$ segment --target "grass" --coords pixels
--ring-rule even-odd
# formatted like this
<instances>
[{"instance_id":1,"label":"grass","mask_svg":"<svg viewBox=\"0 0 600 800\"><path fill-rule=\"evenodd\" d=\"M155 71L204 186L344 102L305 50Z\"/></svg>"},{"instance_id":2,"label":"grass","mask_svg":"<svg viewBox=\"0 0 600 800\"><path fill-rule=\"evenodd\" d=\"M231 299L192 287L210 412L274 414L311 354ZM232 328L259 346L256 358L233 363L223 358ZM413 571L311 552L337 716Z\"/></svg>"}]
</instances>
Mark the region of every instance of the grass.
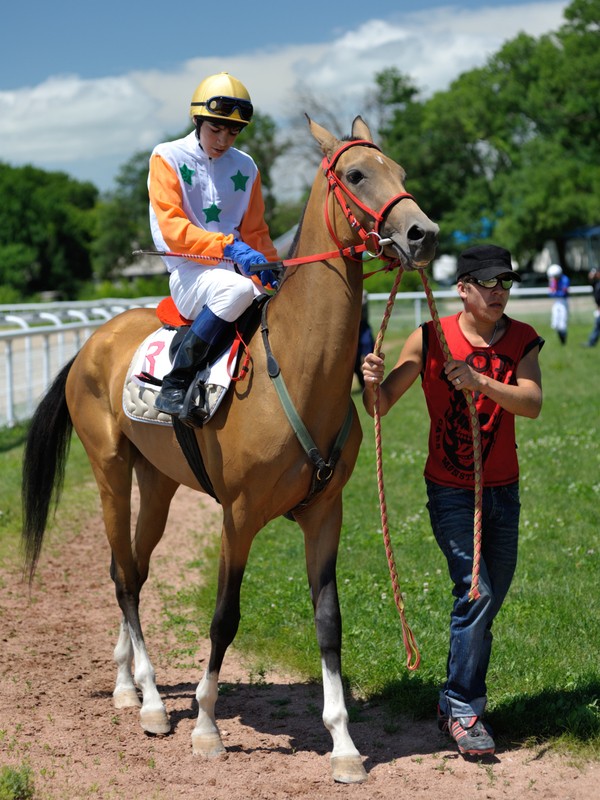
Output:
<instances>
[{"instance_id":1,"label":"grass","mask_svg":"<svg viewBox=\"0 0 600 800\"><path fill-rule=\"evenodd\" d=\"M0 428L0 562L15 563L22 557L19 542L21 520L21 474L22 452L27 430L27 425L19 425L12 428ZM70 453L65 473L64 499L60 504L62 520L83 517L88 514L90 507L96 507L94 503L97 493L87 457L78 438L73 436Z\"/></svg>"},{"instance_id":2,"label":"grass","mask_svg":"<svg viewBox=\"0 0 600 800\"><path fill-rule=\"evenodd\" d=\"M600 758L600 675L597 656L600 639L599 544L598 540L600 479L597 417L592 411L597 405L596 352L579 347L589 333L588 324L571 326L569 347L561 348L555 334L541 320L532 321L547 341L542 357L545 399L539 420L518 419L517 430L521 468L522 515L519 564L513 587L495 626L495 645L489 676L490 720L499 733L514 742L548 741ZM423 662L416 673L407 672L399 618L395 607L383 542L376 480L373 423L358 404L365 435L357 467L345 491L344 520L338 565L338 584L344 624L343 659L345 680L355 696L386 704L391 716L401 712L419 718L432 714L445 669L451 596L446 566L430 531L422 473L426 453L427 419L421 389L416 385L382 422L384 480L389 527L409 623L417 639ZM279 518L264 529L254 543L242 589L242 621L235 645L253 656L257 670L276 662L318 681L321 674L305 574L302 535L294 524ZM195 599L206 630L212 613L215 587L214 563ZM391 359L398 355L398 336L385 345Z\"/></svg>"},{"instance_id":3,"label":"grass","mask_svg":"<svg viewBox=\"0 0 600 800\"><path fill-rule=\"evenodd\" d=\"M526 744L540 740L584 757L600 758L600 671L597 646L600 641L599 538L600 457L597 406L597 351L580 348L591 328L588 319L571 325L569 346L562 348L544 318L530 320L548 341L541 355L545 400L539 420L518 419L517 430L521 468L522 513L519 563L512 589L494 626L495 642L488 683L490 719L501 742ZM395 607L382 537L376 478L373 426L355 394L363 425L364 438L357 466L345 492L344 519L338 565L338 584L344 624L343 651L344 679L356 700L367 699L386 707L391 722L400 712L419 719L432 715L445 668L451 598L445 563L430 532L422 473L426 453L427 421L422 391L416 385L382 422L383 464L389 527L408 619L423 658L418 672L406 671L400 621ZM254 542L242 588L242 620L235 645L249 656L252 672L259 675L276 665L318 681L321 671L306 578L302 535L297 525L282 518L267 525ZM207 634L214 603L217 562L216 550L203 553L197 564L200 587L178 594L166 624L182 627L180 642ZM23 430L0 434L0 556L14 557L18 535L19 467ZM84 513L87 499L80 486L90 475L80 443L74 438L62 508L70 514ZM390 331L385 347L392 361L408 328Z\"/></svg>"},{"instance_id":4,"label":"grass","mask_svg":"<svg viewBox=\"0 0 600 800\"><path fill-rule=\"evenodd\" d=\"M26 764L23 764L20 768L16 769L11 767L5 766L0 769L0 800L29 800L34 797L34 787L31 768Z\"/></svg>"}]
</instances>

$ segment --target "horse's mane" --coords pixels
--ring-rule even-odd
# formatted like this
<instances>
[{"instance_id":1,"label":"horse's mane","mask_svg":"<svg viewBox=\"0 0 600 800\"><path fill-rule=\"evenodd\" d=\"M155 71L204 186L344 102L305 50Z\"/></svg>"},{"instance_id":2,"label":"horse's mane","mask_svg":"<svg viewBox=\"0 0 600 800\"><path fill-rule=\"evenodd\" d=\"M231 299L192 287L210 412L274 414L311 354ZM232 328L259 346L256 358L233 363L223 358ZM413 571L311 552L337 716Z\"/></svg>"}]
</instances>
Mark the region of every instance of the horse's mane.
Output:
<instances>
[{"instance_id":1,"label":"horse's mane","mask_svg":"<svg viewBox=\"0 0 600 800\"><path fill-rule=\"evenodd\" d=\"M295 257L302 228L304 218L308 202L307 200L302 211L296 232L288 251L286 258L291 258ZM359 137L348 135L342 137L341 142L359 141ZM285 279L285 272L282 280Z\"/></svg>"},{"instance_id":2,"label":"horse's mane","mask_svg":"<svg viewBox=\"0 0 600 800\"><path fill-rule=\"evenodd\" d=\"M295 256L297 249L298 243L307 206L309 200L307 200L302 210L299 222L291 244L290 245L287 255L287 258L291 258Z\"/></svg>"}]
</instances>

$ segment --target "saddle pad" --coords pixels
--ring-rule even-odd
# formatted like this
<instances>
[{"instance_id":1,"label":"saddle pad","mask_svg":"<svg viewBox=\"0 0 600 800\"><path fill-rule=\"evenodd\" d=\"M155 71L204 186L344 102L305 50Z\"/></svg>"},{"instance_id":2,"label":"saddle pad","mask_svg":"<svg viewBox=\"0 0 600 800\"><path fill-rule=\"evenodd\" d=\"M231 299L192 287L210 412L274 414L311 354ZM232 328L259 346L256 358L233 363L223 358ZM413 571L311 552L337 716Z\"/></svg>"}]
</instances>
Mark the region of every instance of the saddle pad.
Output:
<instances>
[{"instance_id":1,"label":"saddle pad","mask_svg":"<svg viewBox=\"0 0 600 800\"><path fill-rule=\"evenodd\" d=\"M154 406L154 400L159 391L162 378L171 370L170 351L171 343L177 331L174 329L160 328L145 339L135 353L126 375L123 392L123 409L126 415L133 420L162 425L173 425L171 416L157 411ZM210 371L205 381L208 398L209 414L204 424L211 419L221 402L232 380L228 370L229 348L209 367Z\"/></svg>"}]
</instances>

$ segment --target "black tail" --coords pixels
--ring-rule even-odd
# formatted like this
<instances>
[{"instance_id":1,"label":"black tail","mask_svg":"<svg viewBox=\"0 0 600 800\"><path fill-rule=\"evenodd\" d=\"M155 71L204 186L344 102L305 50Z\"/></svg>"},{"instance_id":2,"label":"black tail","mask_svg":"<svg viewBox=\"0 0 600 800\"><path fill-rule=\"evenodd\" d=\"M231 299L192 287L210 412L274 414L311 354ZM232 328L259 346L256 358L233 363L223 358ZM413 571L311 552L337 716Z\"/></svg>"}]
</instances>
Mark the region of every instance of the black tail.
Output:
<instances>
[{"instance_id":1,"label":"black tail","mask_svg":"<svg viewBox=\"0 0 600 800\"><path fill-rule=\"evenodd\" d=\"M70 444L73 425L66 402L65 391L66 381L74 359L72 359L59 373L38 406L31 421L24 451L22 470L22 499L23 517L22 540L25 557L25 567L32 580L41 549L52 501L55 509L59 501L64 479L64 472Z\"/></svg>"}]
</instances>

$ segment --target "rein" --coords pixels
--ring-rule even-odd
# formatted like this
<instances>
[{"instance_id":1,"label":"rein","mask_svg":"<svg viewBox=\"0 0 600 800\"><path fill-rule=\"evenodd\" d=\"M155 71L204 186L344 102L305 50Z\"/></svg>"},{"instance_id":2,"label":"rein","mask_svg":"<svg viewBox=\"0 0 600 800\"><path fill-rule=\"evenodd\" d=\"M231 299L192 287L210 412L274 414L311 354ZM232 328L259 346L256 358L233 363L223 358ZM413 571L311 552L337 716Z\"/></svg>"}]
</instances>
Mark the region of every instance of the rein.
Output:
<instances>
[{"instance_id":1,"label":"rein","mask_svg":"<svg viewBox=\"0 0 600 800\"><path fill-rule=\"evenodd\" d=\"M383 479L380 410L380 388L378 384L374 388L374 420L377 468L377 476L384 544L388 561L395 602L401 619L404 645L407 655L407 668L412 671L418 669L420 662L420 654L411 630L406 621L404 603L399 586L398 576L389 534ZM473 441L475 504L474 519L473 566L469 596L470 600L480 599L479 581L482 529L482 458L479 420L472 391L463 390L468 407ZM452 357L441 325L434 298L424 270L419 271L426 295L437 338L446 360ZM379 333L376 339L374 354L379 355L403 271L401 266L389 297Z\"/></svg>"},{"instance_id":2,"label":"rein","mask_svg":"<svg viewBox=\"0 0 600 800\"><path fill-rule=\"evenodd\" d=\"M407 657L406 665L408 670L416 671L420 664L421 657L412 631L406 620L404 602L400 588L396 565L389 532L383 476L383 465L381 441L380 388L378 384L374 387L374 422L377 466L377 476L383 537L395 602L401 621L403 641ZM374 353L379 355L397 292L403 273L402 267L400 267L388 299L382 323L375 342Z\"/></svg>"},{"instance_id":3,"label":"rein","mask_svg":"<svg viewBox=\"0 0 600 800\"><path fill-rule=\"evenodd\" d=\"M482 527L482 503L483 489L481 440L479 420L473 393L469 390L463 389L468 408L473 442L474 492L475 496L473 566L469 596L469 600L476 600L480 598L479 585ZM438 341L446 360L450 360L452 357L439 318L435 301L424 271L420 271L421 277Z\"/></svg>"}]
</instances>

